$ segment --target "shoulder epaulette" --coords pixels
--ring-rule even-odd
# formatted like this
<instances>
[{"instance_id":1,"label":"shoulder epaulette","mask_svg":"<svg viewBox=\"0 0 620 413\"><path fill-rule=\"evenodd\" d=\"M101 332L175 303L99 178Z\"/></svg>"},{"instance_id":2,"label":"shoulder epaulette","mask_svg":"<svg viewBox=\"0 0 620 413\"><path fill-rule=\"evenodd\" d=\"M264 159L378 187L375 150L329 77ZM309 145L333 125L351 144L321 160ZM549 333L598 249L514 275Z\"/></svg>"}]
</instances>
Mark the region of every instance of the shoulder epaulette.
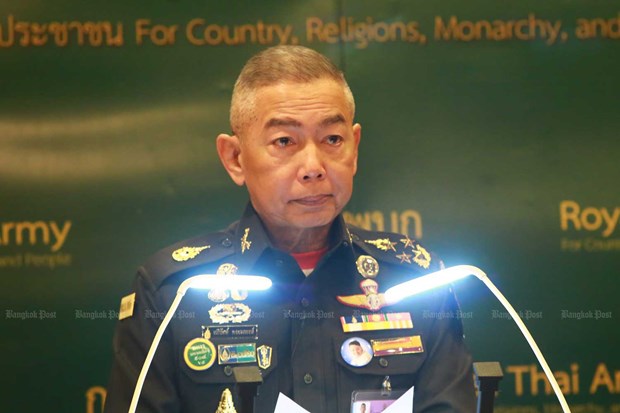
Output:
<instances>
[{"instance_id":1,"label":"shoulder epaulette","mask_svg":"<svg viewBox=\"0 0 620 413\"><path fill-rule=\"evenodd\" d=\"M220 231L178 242L159 251L151 256L142 267L143 272L152 284L157 288L163 283L165 279L177 273L201 266L216 262L226 257L234 254L234 250L231 232L227 231Z\"/></svg>"},{"instance_id":2,"label":"shoulder epaulette","mask_svg":"<svg viewBox=\"0 0 620 413\"><path fill-rule=\"evenodd\" d=\"M378 260L394 264L407 266L425 272L439 269L439 260L435 258L433 254L424 248L421 243L404 235L387 232L370 231L349 225L348 227L351 234L352 241L357 247Z\"/></svg>"}]
</instances>

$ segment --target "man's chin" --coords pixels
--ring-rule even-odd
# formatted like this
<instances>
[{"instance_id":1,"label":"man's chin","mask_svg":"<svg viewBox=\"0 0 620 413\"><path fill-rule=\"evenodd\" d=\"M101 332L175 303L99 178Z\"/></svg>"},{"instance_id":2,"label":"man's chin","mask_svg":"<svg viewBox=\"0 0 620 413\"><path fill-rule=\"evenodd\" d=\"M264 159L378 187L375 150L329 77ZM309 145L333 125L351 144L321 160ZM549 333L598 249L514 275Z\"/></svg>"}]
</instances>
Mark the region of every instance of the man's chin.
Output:
<instances>
[{"instance_id":1,"label":"man's chin","mask_svg":"<svg viewBox=\"0 0 620 413\"><path fill-rule=\"evenodd\" d=\"M320 211L307 211L291 216L290 222L291 222L297 227L301 229L307 229L323 227L327 226L332 224L338 214L333 209L328 211L324 210Z\"/></svg>"}]
</instances>

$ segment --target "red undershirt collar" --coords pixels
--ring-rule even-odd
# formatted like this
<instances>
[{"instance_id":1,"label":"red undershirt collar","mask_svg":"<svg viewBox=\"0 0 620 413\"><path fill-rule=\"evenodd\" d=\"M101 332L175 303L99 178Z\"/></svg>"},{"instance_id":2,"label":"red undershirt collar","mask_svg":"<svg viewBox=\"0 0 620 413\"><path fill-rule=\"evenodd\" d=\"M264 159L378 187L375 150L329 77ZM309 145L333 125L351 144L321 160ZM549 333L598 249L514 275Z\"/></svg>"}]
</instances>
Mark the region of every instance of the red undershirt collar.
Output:
<instances>
[{"instance_id":1,"label":"red undershirt collar","mask_svg":"<svg viewBox=\"0 0 620 413\"><path fill-rule=\"evenodd\" d=\"M325 247L319 250L301 253L291 253L291 254L298 264L302 270L311 270L315 268L319 261L322 257L328 251L328 247Z\"/></svg>"}]
</instances>

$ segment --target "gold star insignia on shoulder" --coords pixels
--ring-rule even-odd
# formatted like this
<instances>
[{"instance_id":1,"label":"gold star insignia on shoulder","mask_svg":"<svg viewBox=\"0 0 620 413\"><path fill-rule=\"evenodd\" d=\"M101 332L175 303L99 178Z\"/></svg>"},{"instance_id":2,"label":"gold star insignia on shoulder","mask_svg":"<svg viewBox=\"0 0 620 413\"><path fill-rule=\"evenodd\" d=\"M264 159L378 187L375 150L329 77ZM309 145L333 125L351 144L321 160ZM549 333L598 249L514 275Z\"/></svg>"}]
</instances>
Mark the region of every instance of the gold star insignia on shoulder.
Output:
<instances>
[{"instance_id":1,"label":"gold star insignia on shoulder","mask_svg":"<svg viewBox=\"0 0 620 413\"><path fill-rule=\"evenodd\" d=\"M248 241L248 237L250 229L251 228L246 228L243 236L241 239L241 250L242 254L246 251L250 249L252 242L253 241Z\"/></svg>"},{"instance_id":2,"label":"gold star insignia on shoulder","mask_svg":"<svg viewBox=\"0 0 620 413\"><path fill-rule=\"evenodd\" d=\"M396 251L394 246L396 245L396 242L391 242L389 238L385 238L383 239L369 240L365 240L366 243L373 245L379 249L385 251L391 250Z\"/></svg>"},{"instance_id":3,"label":"gold star insignia on shoulder","mask_svg":"<svg viewBox=\"0 0 620 413\"><path fill-rule=\"evenodd\" d=\"M406 237L402 239L399 240L404 244L404 248L411 247L409 248L414 249L414 241L409 238L410 237Z\"/></svg>"},{"instance_id":4,"label":"gold star insignia on shoulder","mask_svg":"<svg viewBox=\"0 0 620 413\"><path fill-rule=\"evenodd\" d=\"M414 250L413 251L415 254L413 261L420 266L426 269L428 269L430 265L431 259L431 257L429 253L422 247L418 244Z\"/></svg>"},{"instance_id":5,"label":"gold star insignia on shoulder","mask_svg":"<svg viewBox=\"0 0 620 413\"><path fill-rule=\"evenodd\" d=\"M201 247L183 247L176 250L172 253L172 257L175 261L180 262L186 261L194 258L204 250L210 248L210 245L206 245Z\"/></svg>"},{"instance_id":6,"label":"gold star insignia on shoulder","mask_svg":"<svg viewBox=\"0 0 620 413\"><path fill-rule=\"evenodd\" d=\"M411 259L412 255L408 254L406 254L406 252L401 253L403 254L397 255L396 254L396 258L400 259L401 261L399 262L403 263L405 262L411 264Z\"/></svg>"}]
</instances>

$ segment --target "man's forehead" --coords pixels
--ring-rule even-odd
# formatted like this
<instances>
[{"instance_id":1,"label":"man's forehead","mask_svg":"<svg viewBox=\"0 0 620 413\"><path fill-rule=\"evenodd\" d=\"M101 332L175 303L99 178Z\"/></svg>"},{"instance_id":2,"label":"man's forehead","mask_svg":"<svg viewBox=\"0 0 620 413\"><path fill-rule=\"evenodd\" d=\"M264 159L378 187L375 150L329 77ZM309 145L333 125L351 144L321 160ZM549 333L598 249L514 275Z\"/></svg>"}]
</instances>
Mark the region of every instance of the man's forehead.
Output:
<instances>
[{"instance_id":1,"label":"man's forehead","mask_svg":"<svg viewBox=\"0 0 620 413\"><path fill-rule=\"evenodd\" d=\"M348 106L348 100L345 92L346 86L332 79L318 79L310 82L299 82L285 81L258 87L253 92L255 104L260 105L266 103L281 103L298 100L307 99L330 98L334 104Z\"/></svg>"},{"instance_id":2,"label":"man's forehead","mask_svg":"<svg viewBox=\"0 0 620 413\"><path fill-rule=\"evenodd\" d=\"M281 127L304 127L303 123L299 120L293 117L285 116L277 116L273 117L268 117L263 127L266 129ZM323 127L331 126L335 124L346 123L346 120L343 114L339 113L332 114L328 114L322 117L318 122L318 126Z\"/></svg>"},{"instance_id":3,"label":"man's forehead","mask_svg":"<svg viewBox=\"0 0 620 413\"><path fill-rule=\"evenodd\" d=\"M318 86L325 86L332 87L335 89L344 90L344 84L328 77L324 77L315 79L307 81L283 80L257 86L253 89L255 93L261 93L282 90L289 90L294 91L306 87L313 89Z\"/></svg>"},{"instance_id":4,"label":"man's forehead","mask_svg":"<svg viewBox=\"0 0 620 413\"><path fill-rule=\"evenodd\" d=\"M253 102L254 119L263 130L278 127L301 127L308 123L314 126L323 127L343 123L352 122L352 115L350 106L345 93L345 87L332 79L320 79L309 83L285 82L261 87L255 91Z\"/></svg>"}]
</instances>

